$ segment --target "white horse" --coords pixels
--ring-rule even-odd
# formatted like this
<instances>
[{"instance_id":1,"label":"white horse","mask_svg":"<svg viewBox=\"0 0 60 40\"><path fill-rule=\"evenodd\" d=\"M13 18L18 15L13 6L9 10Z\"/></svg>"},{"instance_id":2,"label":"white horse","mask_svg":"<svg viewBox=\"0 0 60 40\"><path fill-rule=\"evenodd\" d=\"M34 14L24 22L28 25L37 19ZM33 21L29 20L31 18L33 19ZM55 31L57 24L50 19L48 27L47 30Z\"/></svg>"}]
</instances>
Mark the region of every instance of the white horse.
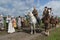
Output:
<instances>
[{"instance_id":1,"label":"white horse","mask_svg":"<svg viewBox=\"0 0 60 40\"><path fill-rule=\"evenodd\" d=\"M28 14L31 27L31 34L35 33L34 34L36 33L35 28L36 30L36 25L37 21L33 14L31 13L33 12L29 12Z\"/></svg>"}]
</instances>

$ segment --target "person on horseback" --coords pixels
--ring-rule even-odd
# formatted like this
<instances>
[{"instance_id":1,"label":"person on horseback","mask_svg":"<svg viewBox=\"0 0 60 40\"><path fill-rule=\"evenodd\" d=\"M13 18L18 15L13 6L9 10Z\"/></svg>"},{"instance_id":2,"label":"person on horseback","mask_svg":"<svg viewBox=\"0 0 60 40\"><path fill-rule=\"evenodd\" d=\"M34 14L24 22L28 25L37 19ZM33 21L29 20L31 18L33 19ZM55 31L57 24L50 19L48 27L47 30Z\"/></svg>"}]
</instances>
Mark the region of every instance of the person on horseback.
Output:
<instances>
[{"instance_id":1,"label":"person on horseback","mask_svg":"<svg viewBox=\"0 0 60 40\"><path fill-rule=\"evenodd\" d=\"M48 35L49 35L49 31L50 23L50 15L48 9L50 8L45 7L45 8L43 12L43 16L42 20L44 24L45 28L45 34Z\"/></svg>"},{"instance_id":2,"label":"person on horseback","mask_svg":"<svg viewBox=\"0 0 60 40\"><path fill-rule=\"evenodd\" d=\"M34 11L33 9L32 13L35 17L37 20L37 24L40 24L40 17L38 15L38 10L37 12L36 7L34 7Z\"/></svg>"},{"instance_id":3,"label":"person on horseback","mask_svg":"<svg viewBox=\"0 0 60 40\"><path fill-rule=\"evenodd\" d=\"M34 9L32 12L32 13L36 18L38 15L38 13L35 6Z\"/></svg>"},{"instance_id":4,"label":"person on horseback","mask_svg":"<svg viewBox=\"0 0 60 40\"><path fill-rule=\"evenodd\" d=\"M47 6L44 8L43 15L44 16L48 13L48 9Z\"/></svg>"}]
</instances>

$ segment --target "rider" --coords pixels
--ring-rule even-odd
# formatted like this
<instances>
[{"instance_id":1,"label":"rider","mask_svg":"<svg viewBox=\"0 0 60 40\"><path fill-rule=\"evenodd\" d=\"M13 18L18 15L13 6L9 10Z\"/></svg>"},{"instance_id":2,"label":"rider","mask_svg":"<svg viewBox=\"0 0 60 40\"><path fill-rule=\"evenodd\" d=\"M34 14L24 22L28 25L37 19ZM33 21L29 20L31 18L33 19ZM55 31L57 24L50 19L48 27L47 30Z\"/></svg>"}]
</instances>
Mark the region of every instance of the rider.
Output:
<instances>
[{"instance_id":1,"label":"rider","mask_svg":"<svg viewBox=\"0 0 60 40\"><path fill-rule=\"evenodd\" d=\"M39 16L38 15L38 13L35 6L34 9L32 12L35 17Z\"/></svg>"},{"instance_id":2,"label":"rider","mask_svg":"<svg viewBox=\"0 0 60 40\"><path fill-rule=\"evenodd\" d=\"M43 15L44 16L48 13L48 9L47 6L44 8Z\"/></svg>"},{"instance_id":3,"label":"rider","mask_svg":"<svg viewBox=\"0 0 60 40\"><path fill-rule=\"evenodd\" d=\"M36 19L37 19L37 23L40 24L40 16L39 18L38 13L35 6L34 9L32 12Z\"/></svg>"}]
</instances>

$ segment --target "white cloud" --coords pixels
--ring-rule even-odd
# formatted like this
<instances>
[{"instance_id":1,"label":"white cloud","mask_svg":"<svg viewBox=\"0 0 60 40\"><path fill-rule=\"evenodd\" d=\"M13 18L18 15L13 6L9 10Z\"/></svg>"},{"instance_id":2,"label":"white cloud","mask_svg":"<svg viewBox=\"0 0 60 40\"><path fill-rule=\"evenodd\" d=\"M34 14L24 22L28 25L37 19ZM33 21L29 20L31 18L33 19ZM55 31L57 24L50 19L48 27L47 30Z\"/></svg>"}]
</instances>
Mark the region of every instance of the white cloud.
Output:
<instances>
[{"instance_id":1,"label":"white cloud","mask_svg":"<svg viewBox=\"0 0 60 40\"><path fill-rule=\"evenodd\" d=\"M60 1L51 1L49 2L43 6L40 7L40 9L42 12L45 6L50 7L53 9L53 12L55 16L60 16Z\"/></svg>"},{"instance_id":2,"label":"white cloud","mask_svg":"<svg viewBox=\"0 0 60 40\"><path fill-rule=\"evenodd\" d=\"M3 15L9 15L7 14L12 15L16 15L14 16L21 15L25 15L23 14L27 13L28 10L31 10L32 12L33 8L32 8L34 5L34 0L0 0L0 14L3 13ZM53 9L54 14L60 16L59 12L60 14L60 1L54 0L56 1L51 1L46 4L43 6L40 5L40 9L40 11L38 7L37 9L39 13L39 15L41 15L44 7L46 6L54 8ZM39 5L40 4L36 5L37 6L39 6Z\"/></svg>"},{"instance_id":3,"label":"white cloud","mask_svg":"<svg viewBox=\"0 0 60 40\"><path fill-rule=\"evenodd\" d=\"M17 16L18 15L22 15L26 12L24 11L27 11L33 6L34 0L0 0L0 14L3 13L5 15L9 15L7 14Z\"/></svg>"}]
</instances>

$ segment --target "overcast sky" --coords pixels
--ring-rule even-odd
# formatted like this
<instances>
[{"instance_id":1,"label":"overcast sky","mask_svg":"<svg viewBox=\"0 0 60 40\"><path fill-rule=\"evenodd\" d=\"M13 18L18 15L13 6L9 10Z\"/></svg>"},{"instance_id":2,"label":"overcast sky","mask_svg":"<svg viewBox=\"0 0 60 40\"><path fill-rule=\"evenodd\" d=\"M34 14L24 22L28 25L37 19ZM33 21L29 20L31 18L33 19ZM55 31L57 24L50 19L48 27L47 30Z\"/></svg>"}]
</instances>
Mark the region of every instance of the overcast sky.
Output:
<instances>
[{"instance_id":1,"label":"overcast sky","mask_svg":"<svg viewBox=\"0 0 60 40\"><path fill-rule=\"evenodd\" d=\"M19 15L23 16L25 14L29 11L32 11L33 10L33 6L36 6L36 8L38 11L39 15L42 15L42 12L45 6L51 7L53 10L54 15L60 16L60 1L58 0L0 0L0 14L5 15L6 15L19 16Z\"/></svg>"}]
</instances>

